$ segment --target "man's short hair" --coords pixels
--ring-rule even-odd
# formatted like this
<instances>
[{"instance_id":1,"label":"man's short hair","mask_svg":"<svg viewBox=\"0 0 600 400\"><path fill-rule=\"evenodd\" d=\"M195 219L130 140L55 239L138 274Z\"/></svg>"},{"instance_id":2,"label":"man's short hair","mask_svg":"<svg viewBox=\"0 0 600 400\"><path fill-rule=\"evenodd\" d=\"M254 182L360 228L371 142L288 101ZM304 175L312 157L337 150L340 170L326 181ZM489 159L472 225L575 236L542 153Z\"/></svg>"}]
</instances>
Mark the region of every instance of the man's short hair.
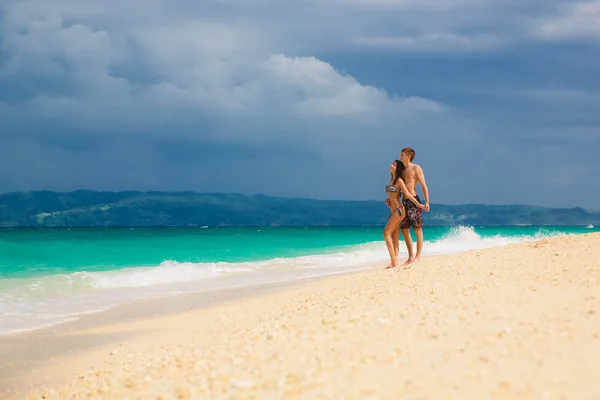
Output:
<instances>
[{"instance_id":1,"label":"man's short hair","mask_svg":"<svg viewBox=\"0 0 600 400\"><path fill-rule=\"evenodd\" d=\"M403 153L409 156L411 162L413 161L415 157L415 153L414 149L410 147L407 147L402 149L401 153Z\"/></svg>"}]
</instances>

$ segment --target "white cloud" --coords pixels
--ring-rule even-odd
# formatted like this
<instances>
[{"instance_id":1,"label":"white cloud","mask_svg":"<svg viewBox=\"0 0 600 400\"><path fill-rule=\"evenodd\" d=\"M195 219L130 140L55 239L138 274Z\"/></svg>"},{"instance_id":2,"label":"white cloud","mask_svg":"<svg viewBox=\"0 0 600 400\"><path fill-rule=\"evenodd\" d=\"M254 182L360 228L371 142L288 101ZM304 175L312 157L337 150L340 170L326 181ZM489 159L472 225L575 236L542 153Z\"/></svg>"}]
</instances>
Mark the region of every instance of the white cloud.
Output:
<instances>
[{"instance_id":1,"label":"white cloud","mask_svg":"<svg viewBox=\"0 0 600 400\"><path fill-rule=\"evenodd\" d=\"M590 0L566 4L561 9L560 15L555 16L538 20L533 29L534 34L540 37L548 39L568 39L577 38L600 39L600 0Z\"/></svg>"},{"instance_id":2,"label":"white cloud","mask_svg":"<svg viewBox=\"0 0 600 400\"><path fill-rule=\"evenodd\" d=\"M418 98L410 98L402 99L392 98L383 90L372 86L362 85L353 77L342 75L329 64L312 57L296 57L292 58L281 55L274 55L269 58L265 65L268 75L272 80L270 84L281 87L286 87L288 91L296 93L295 109L302 114L315 115L325 115L354 116L380 114L385 115L391 115L395 113L424 111L429 112L441 111L441 105L429 100Z\"/></svg>"},{"instance_id":3,"label":"white cloud","mask_svg":"<svg viewBox=\"0 0 600 400\"><path fill-rule=\"evenodd\" d=\"M201 134L222 139L249 140L247 131L260 131L253 137L262 141L293 133L280 127L291 124L298 130L310 125L311 129L304 137L332 136L353 130L355 135L385 135L385 130L367 131L376 126L393 126L398 123L415 124L433 117L445 118L445 108L435 101L414 96L399 97L380 88L363 84L354 77L340 73L331 64L312 56L298 56L272 51L258 29L191 16L181 19L166 18L161 24L147 25L115 25L111 15L83 12L81 19L73 10L62 12L66 2L56 2L57 8L52 12L46 7L26 9L25 4L40 5L24 2L4 16L13 23L4 26L4 45L8 59L0 70L0 79L43 79L50 83L51 89L40 86L36 94L12 109L13 118L22 118L24 114L73 126L80 124L83 131L114 131L130 135L158 135L170 126L186 126L190 129L169 131L168 136L187 135L191 128L209 123L212 130ZM147 72L154 76L147 83L134 78ZM84 21L90 14L96 19Z\"/></svg>"},{"instance_id":4,"label":"white cloud","mask_svg":"<svg viewBox=\"0 0 600 400\"><path fill-rule=\"evenodd\" d=\"M385 49L397 49L422 52L423 51L444 53L445 52L468 51L483 51L495 49L502 45L502 38L485 35L474 35L468 36L449 33L430 33L427 34L411 36L383 36L361 37L356 40L356 44Z\"/></svg>"},{"instance_id":5,"label":"white cloud","mask_svg":"<svg viewBox=\"0 0 600 400\"><path fill-rule=\"evenodd\" d=\"M320 3L325 2L335 4L339 6L351 6L372 9L401 9L424 10L435 10L435 11L456 9L458 8L478 6L486 3L485 0L321 0Z\"/></svg>"},{"instance_id":6,"label":"white cloud","mask_svg":"<svg viewBox=\"0 0 600 400\"><path fill-rule=\"evenodd\" d=\"M85 68L88 75L104 71L111 61L113 54L108 33L103 31L94 31L86 26L79 24L64 27L62 17L55 15L49 15L44 18L32 20L23 27L27 32L19 34L14 31L4 32L4 47L10 58L4 64L0 71L7 74L32 74L38 76L45 76L54 77L67 74L66 68L71 65L77 65L78 71Z\"/></svg>"},{"instance_id":7,"label":"white cloud","mask_svg":"<svg viewBox=\"0 0 600 400\"><path fill-rule=\"evenodd\" d=\"M354 31L346 33L347 44L354 45L364 48L388 49L405 52L452 53L494 51L522 40L524 36L527 18L519 15L519 11L522 7L522 1L512 0L499 3L483 0L463 0L456 1L434 0L425 1L409 0L328 0L326 4L342 3L350 10L341 13L353 21Z\"/></svg>"}]
</instances>

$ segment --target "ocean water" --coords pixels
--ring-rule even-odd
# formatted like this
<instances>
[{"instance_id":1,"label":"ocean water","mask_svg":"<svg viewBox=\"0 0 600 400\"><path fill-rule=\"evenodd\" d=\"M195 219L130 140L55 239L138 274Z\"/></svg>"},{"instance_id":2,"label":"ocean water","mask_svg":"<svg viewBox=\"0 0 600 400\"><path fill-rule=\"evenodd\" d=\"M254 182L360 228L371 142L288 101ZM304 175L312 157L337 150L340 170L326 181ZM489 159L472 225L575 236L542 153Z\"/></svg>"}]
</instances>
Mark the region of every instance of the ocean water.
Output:
<instances>
[{"instance_id":1,"label":"ocean water","mask_svg":"<svg viewBox=\"0 0 600 400\"><path fill-rule=\"evenodd\" d=\"M370 268L379 262L383 268L389 261L380 227L334 228L326 227L295 228L275 227L245 228L87 228L65 229L0 229L0 334L40 328L75 319L82 314L106 310L116 305L142 299L270 282L290 280ZM447 254L551 237L600 231L597 227L468 227L424 227L425 243L423 256ZM404 256L407 252L402 242L399 248Z\"/></svg>"}]
</instances>

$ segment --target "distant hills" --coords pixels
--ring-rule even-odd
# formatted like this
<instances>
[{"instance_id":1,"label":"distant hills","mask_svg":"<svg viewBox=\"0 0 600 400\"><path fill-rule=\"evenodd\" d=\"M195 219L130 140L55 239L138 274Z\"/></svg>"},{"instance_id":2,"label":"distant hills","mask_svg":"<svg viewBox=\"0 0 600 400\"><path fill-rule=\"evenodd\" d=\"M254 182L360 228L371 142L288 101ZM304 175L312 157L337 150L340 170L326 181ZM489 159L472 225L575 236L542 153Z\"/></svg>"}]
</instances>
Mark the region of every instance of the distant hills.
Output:
<instances>
[{"instance_id":1,"label":"distant hills","mask_svg":"<svg viewBox=\"0 0 600 400\"><path fill-rule=\"evenodd\" d=\"M389 212L383 201L338 201L272 197L263 195L249 196L236 194L180 192L139 192L135 191L103 192L82 190L63 193L49 191L17 192L0 195L0 227L99 227L122 226L355 226L385 225ZM424 214L424 224L431 226L471 225L600 225L600 212L589 212L582 208L550 208L522 205L497 206L478 204L454 205L433 204L430 212Z\"/></svg>"}]
</instances>

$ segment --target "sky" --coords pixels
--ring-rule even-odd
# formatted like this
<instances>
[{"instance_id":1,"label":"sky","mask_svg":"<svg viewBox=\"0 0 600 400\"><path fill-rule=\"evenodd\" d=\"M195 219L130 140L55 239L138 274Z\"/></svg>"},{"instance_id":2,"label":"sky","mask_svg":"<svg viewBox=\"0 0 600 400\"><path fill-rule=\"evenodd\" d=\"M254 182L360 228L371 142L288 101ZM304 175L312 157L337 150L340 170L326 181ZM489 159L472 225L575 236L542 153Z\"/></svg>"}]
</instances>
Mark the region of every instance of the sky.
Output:
<instances>
[{"instance_id":1,"label":"sky","mask_svg":"<svg viewBox=\"0 0 600 400\"><path fill-rule=\"evenodd\" d=\"M519 0L237 0L85 0L0 0L0 192L39 190L147 190L221 192L342 200L384 200L390 164L407 145L417 150L414 162L423 167L432 203L525 204L600 209L600 1Z\"/></svg>"}]
</instances>

